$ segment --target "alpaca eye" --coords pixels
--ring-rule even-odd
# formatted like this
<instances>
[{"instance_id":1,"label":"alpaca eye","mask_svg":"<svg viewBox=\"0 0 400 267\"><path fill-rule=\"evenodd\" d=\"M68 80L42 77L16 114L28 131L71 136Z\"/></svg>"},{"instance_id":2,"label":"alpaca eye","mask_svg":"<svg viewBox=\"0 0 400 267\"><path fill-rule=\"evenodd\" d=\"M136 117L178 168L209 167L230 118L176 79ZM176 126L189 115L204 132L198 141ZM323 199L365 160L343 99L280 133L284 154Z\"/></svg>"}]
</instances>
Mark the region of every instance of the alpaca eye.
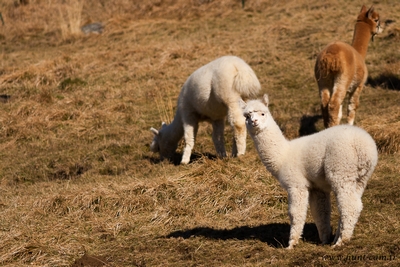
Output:
<instances>
[{"instance_id":1,"label":"alpaca eye","mask_svg":"<svg viewBox=\"0 0 400 267\"><path fill-rule=\"evenodd\" d=\"M260 115L264 116L266 114L263 113Z\"/></svg>"}]
</instances>

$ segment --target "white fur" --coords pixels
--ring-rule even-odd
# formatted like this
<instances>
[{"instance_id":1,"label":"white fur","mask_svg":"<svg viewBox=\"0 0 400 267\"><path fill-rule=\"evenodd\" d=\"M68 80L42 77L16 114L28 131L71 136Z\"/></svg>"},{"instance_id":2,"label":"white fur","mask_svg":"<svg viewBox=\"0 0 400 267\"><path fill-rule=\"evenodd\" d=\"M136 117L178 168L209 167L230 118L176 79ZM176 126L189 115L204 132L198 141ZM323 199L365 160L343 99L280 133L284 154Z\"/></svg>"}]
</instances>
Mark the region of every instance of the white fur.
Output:
<instances>
[{"instance_id":1,"label":"white fur","mask_svg":"<svg viewBox=\"0 0 400 267\"><path fill-rule=\"evenodd\" d=\"M306 218L308 202L317 227L320 239L324 245L330 243L331 228L330 223L331 206L330 201L330 192L333 191L337 201L340 218L334 242L334 246L339 246L350 239L362 209L361 198L368 180L372 174L378 159L376 144L368 133L357 127L349 125L334 126L318 133L289 141L284 136L268 110L268 96L264 95L263 102L259 100L252 100L247 103L241 102L243 113L246 118L246 126L253 139L262 162L288 193L289 213L291 225L289 244L289 248L293 248L301 237Z\"/></svg>"},{"instance_id":2,"label":"white fur","mask_svg":"<svg viewBox=\"0 0 400 267\"><path fill-rule=\"evenodd\" d=\"M153 152L160 152L161 158L171 158L177 147L179 140L184 137L185 145L181 162L183 164L189 163L191 154L194 144L199 122L207 120L212 123L213 130L212 137L218 156L225 157L226 153L224 141L224 125L225 117L228 116L228 121L234 130L234 140L232 152L233 156L244 155L246 148L246 130L245 121L238 101L243 98L253 98L257 96L261 86L255 74L249 65L239 58L234 56L224 56L213 61L203 66L192 73L183 86L178 99L178 104L176 114L173 121L170 125L163 124L161 130L151 129L155 136L150 147Z\"/></svg>"}]
</instances>

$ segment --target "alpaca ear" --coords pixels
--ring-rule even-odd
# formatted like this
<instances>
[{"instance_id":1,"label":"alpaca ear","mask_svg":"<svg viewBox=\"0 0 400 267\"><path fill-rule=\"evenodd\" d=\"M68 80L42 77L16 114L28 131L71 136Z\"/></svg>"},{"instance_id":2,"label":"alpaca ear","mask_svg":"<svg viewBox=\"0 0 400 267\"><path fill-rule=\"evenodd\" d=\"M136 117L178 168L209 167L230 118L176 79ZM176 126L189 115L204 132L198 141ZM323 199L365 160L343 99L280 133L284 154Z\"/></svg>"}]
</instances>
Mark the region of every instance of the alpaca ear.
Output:
<instances>
[{"instance_id":1,"label":"alpaca ear","mask_svg":"<svg viewBox=\"0 0 400 267\"><path fill-rule=\"evenodd\" d=\"M151 133L152 131L154 135L158 135L159 133L160 132L156 129L152 127L150 129Z\"/></svg>"},{"instance_id":2,"label":"alpaca ear","mask_svg":"<svg viewBox=\"0 0 400 267\"><path fill-rule=\"evenodd\" d=\"M366 7L367 6L363 5L360 11L360 13L366 13L367 11Z\"/></svg>"},{"instance_id":3,"label":"alpaca ear","mask_svg":"<svg viewBox=\"0 0 400 267\"><path fill-rule=\"evenodd\" d=\"M239 99L238 101L240 108L244 110L245 109L247 105L245 104L247 103L242 100L244 99Z\"/></svg>"},{"instance_id":4,"label":"alpaca ear","mask_svg":"<svg viewBox=\"0 0 400 267\"><path fill-rule=\"evenodd\" d=\"M268 107L269 103L269 98L267 94L265 94L263 95L263 99L262 99L264 104Z\"/></svg>"},{"instance_id":5,"label":"alpaca ear","mask_svg":"<svg viewBox=\"0 0 400 267\"><path fill-rule=\"evenodd\" d=\"M366 16L368 17L366 18L372 19L372 15L374 11L374 7L372 5L367 12Z\"/></svg>"}]
</instances>

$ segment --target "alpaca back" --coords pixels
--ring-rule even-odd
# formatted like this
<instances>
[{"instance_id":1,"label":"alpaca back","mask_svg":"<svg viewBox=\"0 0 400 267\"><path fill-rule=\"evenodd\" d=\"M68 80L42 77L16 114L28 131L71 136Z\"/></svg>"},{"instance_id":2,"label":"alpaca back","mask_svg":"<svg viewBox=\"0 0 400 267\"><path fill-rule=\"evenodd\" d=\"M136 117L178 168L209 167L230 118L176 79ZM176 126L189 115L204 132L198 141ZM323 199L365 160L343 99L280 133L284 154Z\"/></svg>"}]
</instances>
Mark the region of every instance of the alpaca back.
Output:
<instances>
[{"instance_id":1,"label":"alpaca back","mask_svg":"<svg viewBox=\"0 0 400 267\"><path fill-rule=\"evenodd\" d=\"M224 56L212 62L207 66L212 72L211 82L214 93L224 99L230 99L226 96L234 93L238 94L242 99L254 98L257 96L261 88L258 78L250 66L245 61L238 57L234 56Z\"/></svg>"},{"instance_id":2,"label":"alpaca back","mask_svg":"<svg viewBox=\"0 0 400 267\"><path fill-rule=\"evenodd\" d=\"M378 159L378 155L376 145L371 136L364 130L358 127L347 125L340 125L328 128L320 132L310 135L291 140L289 149L290 153L286 155L285 161L285 165L297 170L304 174L310 181L322 187L326 185L325 181L327 173L336 173L341 170L356 170L358 179L367 181L375 167Z\"/></svg>"},{"instance_id":3,"label":"alpaca back","mask_svg":"<svg viewBox=\"0 0 400 267\"><path fill-rule=\"evenodd\" d=\"M317 145L320 149L318 156L324 158L328 157L331 151L338 151L334 153L338 153L347 154L349 150L361 160L367 156L373 160L377 157L377 148L374 140L366 131L358 127L350 125L340 125L331 127L312 135L301 137L292 141L292 143L299 142L304 143L308 150L316 150ZM302 151L306 154L312 151Z\"/></svg>"},{"instance_id":4,"label":"alpaca back","mask_svg":"<svg viewBox=\"0 0 400 267\"><path fill-rule=\"evenodd\" d=\"M352 154L356 155L356 160L355 164L357 164L358 174L359 179L368 179L372 173L377 163L378 159L378 153L376 144L372 137L364 130L358 127L347 125L340 125L342 126L337 126L332 129L330 145L327 149L327 151L330 147L334 147L338 151L336 155L342 155L347 151L353 150Z\"/></svg>"},{"instance_id":5,"label":"alpaca back","mask_svg":"<svg viewBox=\"0 0 400 267\"><path fill-rule=\"evenodd\" d=\"M347 125L339 125L327 129L311 136L308 139L310 144L317 144L320 149L318 157L324 159L324 164L325 172L329 172L333 170L337 171L338 168L357 169L359 179L364 179L361 177L367 177L367 180L377 164L378 158L377 148L374 140L366 131L358 127ZM310 145L308 149L311 150L315 148Z\"/></svg>"},{"instance_id":6,"label":"alpaca back","mask_svg":"<svg viewBox=\"0 0 400 267\"><path fill-rule=\"evenodd\" d=\"M362 81L367 74L367 70L363 59L359 53L350 45L342 42L335 42L330 44L321 51L317 58L315 66L315 76L318 82L323 81L329 80L332 84L343 74L347 77L344 78L356 81Z\"/></svg>"},{"instance_id":7,"label":"alpaca back","mask_svg":"<svg viewBox=\"0 0 400 267\"><path fill-rule=\"evenodd\" d=\"M188 112L194 112L198 114L200 118L214 120L224 118L227 114L229 106L233 103L237 104L237 102L240 98L245 99L255 97L262 88L254 72L249 65L241 59L235 56L224 56L213 61L203 66L192 73L183 86L178 102L178 108Z\"/></svg>"}]
</instances>

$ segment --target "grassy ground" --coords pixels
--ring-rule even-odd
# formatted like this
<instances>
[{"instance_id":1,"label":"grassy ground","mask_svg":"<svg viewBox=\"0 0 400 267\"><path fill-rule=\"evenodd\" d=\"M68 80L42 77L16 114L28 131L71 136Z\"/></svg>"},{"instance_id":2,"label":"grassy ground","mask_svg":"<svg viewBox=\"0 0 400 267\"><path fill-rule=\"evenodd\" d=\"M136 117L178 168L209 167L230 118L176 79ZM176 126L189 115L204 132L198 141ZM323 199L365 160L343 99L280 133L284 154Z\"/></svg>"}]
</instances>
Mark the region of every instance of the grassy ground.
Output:
<instances>
[{"instance_id":1,"label":"grassy ground","mask_svg":"<svg viewBox=\"0 0 400 267\"><path fill-rule=\"evenodd\" d=\"M398 266L400 255L399 193L400 159L400 50L400 6L393 1L366 3L358 1L246 1L244 9L240 0L213 1L155 0L137 4L126 1L20 1L4 0L0 4L4 25L0 24L0 263L5 266L78 266L92 262L93 266L218 266L314 266L363 265ZM201 125L191 165L181 166L158 160L158 156L148 151L153 135L149 129L173 118L177 97L183 83L194 70L218 57L229 54L237 55L250 64L270 98L273 115L289 139L323 128L320 116L317 86L313 76L314 56L329 42L336 40L351 42L355 20L362 4L373 4L384 22L394 20L369 46L366 62L369 70L369 80L362 94L356 122L373 136L379 147L379 162L363 197L364 208L350 244L336 249L320 245L313 219L308 215L303 241L292 252L283 249L287 244L290 226L287 214L287 194L261 164L250 138L246 155L240 158L216 159L210 135L212 127L205 123ZM103 34L79 35L79 26L99 21L105 25ZM336 229L338 214L334 207L331 226ZM227 141L233 134L227 129Z\"/></svg>"}]
</instances>

